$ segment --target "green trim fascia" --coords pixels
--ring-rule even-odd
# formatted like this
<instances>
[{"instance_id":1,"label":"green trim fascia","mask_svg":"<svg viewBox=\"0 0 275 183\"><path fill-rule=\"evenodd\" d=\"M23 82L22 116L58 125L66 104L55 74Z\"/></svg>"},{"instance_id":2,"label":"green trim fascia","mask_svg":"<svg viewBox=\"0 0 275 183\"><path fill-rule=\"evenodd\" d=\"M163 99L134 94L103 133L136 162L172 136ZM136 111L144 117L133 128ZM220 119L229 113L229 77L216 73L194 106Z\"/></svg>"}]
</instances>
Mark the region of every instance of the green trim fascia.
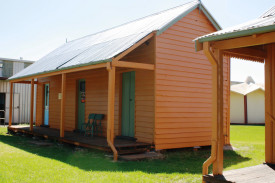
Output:
<instances>
[{"instance_id":1,"label":"green trim fascia","mask_svg":"<svg viewBox=\"0 0 275 183\"><path fill-rule=\"evenodd\" d=\"M188 10L184 12L180 15L171 21L162 28L161 29L157 31L157 36L161 34L165 31L170 27L173 25L188 14L197 8L199 6L198 4Z\"/></svg>"},{"instance_id":2,"label":"green trim fascia","mask_svg":"<svg viewBox=\"0 0 275 183\"><path fill-rule=\"evenodd\" d=\"M32 76L37 76L42 74L53 73L59 71L66 70L74 68L82 67L86 66L99 64L102 63L112 62L112 59L107 59L105 60L93 62L91 62L84 64L76 65L64 68L52 70L44 72L35 73L35 74L26 75L21 77L10 78L6 81L11 81L17 79L21 79Z\"/></svg>"},{"instance_id":3,"label":"green trim fascia","mask_svg":"<svg viewBox=\"0 0 275 183\"><path fill-rule=\"evenodd\" d=\"M197 49L197 41L193 41L195 42L195 52L199 51Z\"/></svg>"},{"instance_id":4,"label":"green trim fascia","mask_svg":"<svg viewBox=\"0 0 275 183\"><path fill-rule=\"evenodd\" d=\"M275 24L273 25L262 27L251 29L239 31L235 32L227 33L219 35L211 36L203 38L198 39L198 40L201 44L203 42L216 41L228 39L230 39L234 38L247 36L255 34L270 32L275 31Z\"/></svg>"}]
</instances>

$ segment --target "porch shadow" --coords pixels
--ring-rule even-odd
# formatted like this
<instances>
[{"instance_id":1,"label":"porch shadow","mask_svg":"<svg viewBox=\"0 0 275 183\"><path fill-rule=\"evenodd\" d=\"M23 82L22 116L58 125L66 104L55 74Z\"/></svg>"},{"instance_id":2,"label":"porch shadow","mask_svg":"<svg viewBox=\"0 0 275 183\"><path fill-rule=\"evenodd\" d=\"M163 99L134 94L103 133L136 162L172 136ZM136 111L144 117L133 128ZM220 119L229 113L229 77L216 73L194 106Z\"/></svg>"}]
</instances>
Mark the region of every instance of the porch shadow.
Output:
<instances>
[{"instance_id":1,"label":"porch shadow","mask_svg":"<svg viewBox=\"0 0 275 183\"><path fill-rule=\"evenodd\" d=\"M104 152L98 150L94 150L83 148L77 148L71 145L61 145L57 143L53 143L53 145L45 147L32 144L29 142L33 140L28 137L17 136L13 135L6 135L0 134L0 142L7 144L14 147L25 151L31 153L41 156L59 161L79 168L86 171L108 171L112 172L121 171L127 172L136 171L140 171L150 173L182 173L201 174L202 170L202 165L205 160L210 156L210 148L204 148L198 151L195 151L191 148L189 148L165 151L165 159L161 160L150 160L135 162L125 162L121 161L114 163L110 158L106 157ZM225 167L240 163L246 161L250 160L250 158L240 156L239 154L233 151L225 152Z\"/></svg>"}]
</instances>

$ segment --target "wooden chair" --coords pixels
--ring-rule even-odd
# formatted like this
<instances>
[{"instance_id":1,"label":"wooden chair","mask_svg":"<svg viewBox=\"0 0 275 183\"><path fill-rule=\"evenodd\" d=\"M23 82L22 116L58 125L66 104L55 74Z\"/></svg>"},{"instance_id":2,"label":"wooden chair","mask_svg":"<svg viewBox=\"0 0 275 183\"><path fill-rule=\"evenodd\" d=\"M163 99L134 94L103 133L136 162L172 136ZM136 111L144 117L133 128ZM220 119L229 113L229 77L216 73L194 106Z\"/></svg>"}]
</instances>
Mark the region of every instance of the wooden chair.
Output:
<instances>
[{"instance_id":1,"label":"wooden chair","mask_svg":"<svg viewBox=\"0 0 275 183\"><path fill-rule=\"evenodd\" d=\"M92 137L94 134L93 135L94 131L94 127L96 114L92 113L91 114L90 113L88 117L88 121L87 123L83 123L81 126L81 131L84 132L86 133L83 135L88 136L90 134ZM84 126L84 130L83 128Z\"/></svg>"},{"instance_id":2,"label":"wooden chair","mask_svg":"<svg viewBox=\"0 0 275 183\"><path fill-rule=\"evenodd\" d=\"M95 134L97 135L101 135L102 137L103 133L102 124L101 120L102 121L104 117L104 114L96 114L95 116L94 125L93 125L95 129Z\"/></svg>"}]
</instances>

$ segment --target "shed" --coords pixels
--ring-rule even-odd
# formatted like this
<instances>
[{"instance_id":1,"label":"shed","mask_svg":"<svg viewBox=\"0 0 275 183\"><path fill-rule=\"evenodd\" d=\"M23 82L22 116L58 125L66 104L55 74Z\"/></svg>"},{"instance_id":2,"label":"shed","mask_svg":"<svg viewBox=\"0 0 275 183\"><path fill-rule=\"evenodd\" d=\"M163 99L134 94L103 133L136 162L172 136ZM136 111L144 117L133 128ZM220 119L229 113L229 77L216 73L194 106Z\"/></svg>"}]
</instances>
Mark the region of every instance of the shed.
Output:
<instances>
[{"instance_id":1,"label":"shed","mask_svg":"<svg viewBox=\"0 0 275 183\"><path fill-rule=\"evenodd\" d=\"M81 130L81 124L88 121L89 113L104 114L105 116L102 122L103 130L103 138L107 138L108 145L113 149L115 160L120 147L116 140L126 138L153 145L156 150L200 146L206 146L211 144L211 128L212 68L206 57L201 53L196 53L193 49L193 39L201 35L221 29L200 1L193 1L183 5L142 18L110 29L68 42L39 60L36 63L10 78L10 82L14 84L23 82L37 85L36 122L36 128L42 125L49 126L48 130L55 129L60 130L60 138L70 141L66 135L73 131ZM225 121L229 124L228 98L229 92L229 73L225 72L224 78L225 108ZM229 70L228 59L224 59L224 70ZM30 131L35 130L31 120ZM92 144L97 147L100 144ZM14 129L11 125L9 129Z\"/></svg>"},{"instance_id":2,"label":"shed","mask_svg":"<svg viewBox=\"0 0 275 183\"><path fill-rule=\"evenodd\" d=\"M10 77L19 72L33 63L35 62L33 61L32 61L20 59L0 58L0 115L1 121L0 119L0 124L8 124L9 120L9 109L10 87L10 83L6 80ZM21 84L19 84L14 87L13 96L13 113L12 111L13 119L13 124L17 124L28 123L30 120L30 89L31 89L29 85Z\"/></svg>"},{"instance_id":3,"label":"shed","mask_svg":"<svg viewBox=\"0 0 275 183\"><path fill-rule=\"evenodd\" d=\"M263 182L274 181L275 173L268 165L275 164L275 127L274 123L275 119L275 99L275 47L275 6L274 6L260 17L251 21L200 37L195 40L197 52L202 49L214 68L212 74L214 78L213 81L213 85L216 89L212 99L214 104L215 104L212 110L213 115L218 117L213 119L213 126L211 157L203 164L203 180L207 182L229 182L242 182L248 178L250 182ZM247 168L241 171L239 170L225 174L223 171L223 153L224 131L223 114L224 114L222 89L223 83L223 57L226 55L232 57L264 63L265 65L265 162L266 164L256 167ZM208 167L213 163L213 175L208 175ZM223 181L217 180L223 173L225 176ZM266 175L267 170L271 171ZM264 174L257 174L261 172Z\"/></svg>"},{"instance_id":4,"label":"shed","mask_svg":"<svg viewBox=\"0 0 275 183\"><path fill-rule=\"evenodd\" d=\"M265 122L265 104L264 87L260 84L255 83L255 82L250 75L246 80L245 82L239 84L231 85L230 94L230 116L231 124L264 124Z\"/></svg>"}]
</instances>

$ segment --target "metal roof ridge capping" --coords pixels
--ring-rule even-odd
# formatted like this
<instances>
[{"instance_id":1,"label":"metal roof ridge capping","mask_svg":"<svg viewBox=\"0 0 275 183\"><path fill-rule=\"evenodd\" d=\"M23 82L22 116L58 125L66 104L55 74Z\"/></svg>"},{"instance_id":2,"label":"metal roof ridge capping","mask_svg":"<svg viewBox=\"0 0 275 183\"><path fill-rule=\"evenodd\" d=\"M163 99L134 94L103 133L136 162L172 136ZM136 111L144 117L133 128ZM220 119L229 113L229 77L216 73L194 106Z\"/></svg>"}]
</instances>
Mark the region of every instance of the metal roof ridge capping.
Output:
<instances>
[{"instance_id":1,"label":"metal roof ridge capping","mask_svg":"<svg viewBox=\"0 0 275 183\"><path fill-rule=\"evenodd\" d=\"M255 34L270 32L275 30L275 6L272 7L272 8L267 11L262 15L258 18L249 21L241 24L230 27L229 27L225 29L201 36L195 39L194 41L197 41L201 43L203 42L212 41L216 41L221 40L234 38L243 36L247 36Z\"/></svg>"},{"instance_id":2,"label":"metal roof ridge capping","mask_svg":"<svg viewBox=\"0 0 275 183\"><path fill-rule=\"evenodd\" d=\"M97 64L105 62L111 62L113 57L114 57L128 49L152 32L157 31L157 35L160 34L189 13L199 7L210 19L213 24L219 31L220 27L203 5L197 0L176 7L150 15L106 30L70 41L62 45L37 61L33 64L20 72L9 78L11 80L28 77L51 72L55 72L59 70L65 70L71 68Z\"/></svg>"}]
</instances>

